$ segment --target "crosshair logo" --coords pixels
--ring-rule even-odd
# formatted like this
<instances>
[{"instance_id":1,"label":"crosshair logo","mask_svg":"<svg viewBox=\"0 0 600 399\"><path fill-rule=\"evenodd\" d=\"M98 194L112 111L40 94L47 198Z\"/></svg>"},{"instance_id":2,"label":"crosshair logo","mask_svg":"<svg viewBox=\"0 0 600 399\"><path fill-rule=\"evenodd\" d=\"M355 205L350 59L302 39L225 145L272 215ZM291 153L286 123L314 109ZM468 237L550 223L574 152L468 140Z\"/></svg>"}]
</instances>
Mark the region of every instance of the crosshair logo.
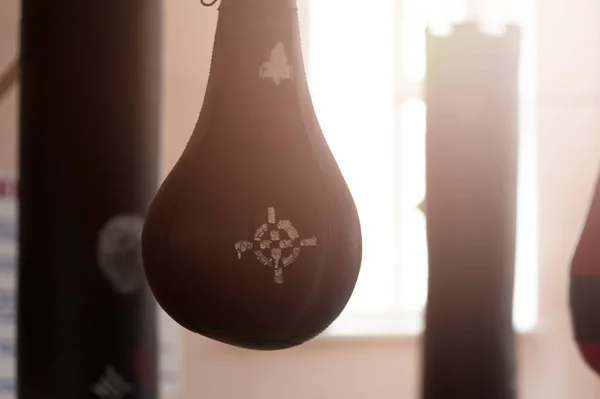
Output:
<instances>
[{"instance_id":1,"label":"crosshair logo","mask_svg":"<svg viewBox=\"0 0 600 399\"><path fill-rule=\"evenodd\" d=\"M283 284L283 269L293 263L298 257L301 251L301 247L313 247L317 245L317 238L315 237L300 239L299 233L289 220L276 220L276 210L272 207L268 207L268 222L260 226L255 233L253 241L239 241L235 243L235 249L238 255L238 260L247 251L254 249L254 253L258 261L263 265L274 268L274 282L278 284Z\"/></svg>"}]
</instances>

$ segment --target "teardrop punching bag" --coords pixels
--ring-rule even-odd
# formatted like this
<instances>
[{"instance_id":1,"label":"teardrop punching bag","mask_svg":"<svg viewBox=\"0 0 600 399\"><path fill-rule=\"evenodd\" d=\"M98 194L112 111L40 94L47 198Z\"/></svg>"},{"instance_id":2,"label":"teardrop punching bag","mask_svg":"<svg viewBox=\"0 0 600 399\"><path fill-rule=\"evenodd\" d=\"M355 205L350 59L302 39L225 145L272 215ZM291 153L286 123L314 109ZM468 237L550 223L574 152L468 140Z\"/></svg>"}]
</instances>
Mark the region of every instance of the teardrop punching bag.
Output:
<instances>
[{"instance_id":1,"label":"teardrop punching bag","mask_svg":"<svg viewBox=\"0 0 600 399\"><path fill-rule=\"evenodd\" d=\"M20 152L20 233L18 307L18 398L23 399L59 398L64 399L157 398L157 306L146 281L141 263L141 237L143 218L158 187L158 154L161 18L160 0L45 1L25 0L22 6Z\"/></svg>"},{"instance_id":2,"label":"teardrop punching bag","mask_svg":"<svg viewBox=\"0 0 600 399\"><path fill-rule=\"evenodd\" d=\"M574 336L581 354L588 365L599 374L600 372L600 178L596 184L595 191L585 224L579 238L571 264L570 289L570 307Z\"/></svg>"},{"instance_id":3,"label":"teardrop punching bag","mask_svg":"<svg viewBox=\"0 0 600 399\"><path fill-rule=\"evenodd\" d=\"M515 347L512 314L516 225L518 138L518 76L519 28L509 26L503 36L493 37L480 32L476 23L455 26L453 34L447 37L428 36L428 51L426 93L427 107L426 170L426 212L429 265L428 299L425 316L423 399L512 399L516 398Z\"/></svg>"},{"instance_id":4,"label":"teardrop punching bag","mask_svg":"<svg viewBox=\"0 0 600 399\"><path fill-rule=\"evenodd\" d=\"M159 303L173 319L190 330L221 342L249 349L272 350L296 346L318 335L341 313L353 291L361 263L361 238L358 216L352 197L318 124L309 93L302 59L296 0L221 0L210 75L203 105L196 127L181 157L161 187L150 208L143 234L143 255L147 278Z\"/></svg>"}]
</instances>

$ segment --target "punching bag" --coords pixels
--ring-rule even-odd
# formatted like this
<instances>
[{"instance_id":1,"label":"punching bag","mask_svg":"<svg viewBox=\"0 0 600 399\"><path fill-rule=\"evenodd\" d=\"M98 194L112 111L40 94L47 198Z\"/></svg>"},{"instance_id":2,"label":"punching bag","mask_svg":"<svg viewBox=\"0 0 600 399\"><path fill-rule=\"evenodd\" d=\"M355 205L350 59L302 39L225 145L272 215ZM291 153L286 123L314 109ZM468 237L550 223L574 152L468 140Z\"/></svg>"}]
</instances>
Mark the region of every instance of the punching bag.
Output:
<instances>
[{"instance_id":1,"label":"punching bag","mask_svg":"<svg viewBox=\"0 0 600 399\"><path fill-rule=\"evenodd\" d=\"M600 179L596 184L595 191L587 217L572 259L570 285L570 302L571 318L574 332L574 336L581 354L588 365L600 374L600 323L599 319L600 311Z\"/></svg>"},{"instance_id":2,"label":"punching bag","mask_svg":"<svg viewBox=\"0 0 600 399\"><path fill-rule=\"evenodd\" d=\"M144 216L158 185L158 157L161 15L159 0L44 1L24 0L22 10L21 63L19 269L18 298L18 399L110 399L114 398L157 399L157 306L145 279L141 262L141 236Z\"/></svg>"},{"instance_id":3,"label":"punching bag","mask_svg":"<svg viewBox=\"0 0 600 399\"><path fill-rule=\"evenodd\" d=\"M296 0L221 0L210 74L203 105L194 131L181 157L161 187L151 206L143 231L143 256L148 281L159 303L174 320L190 330L221 342L249 349L274 350L298 345L318 335L341 313L353 291L361 263L361 239L358 215L352 197L318 124L309 94L302 57Z\"/></svg>"},{"instance_id":4,"label":"punching bag","mask_svg":"<svg viewBox=\"0 0 600 399\"><path fill-rule=\"evenodd\" d=\"M489 36L481 32L475 23L455 26L453 34L447 37L428 35L428 51L426 91L427 111L426 162L426 215L429 262L428 300L425 314L423 399L516 399L515 342L512 319L516 224L518 145L518 76L519 28L509 26L503 36Z\"/></svg>"}]
</instances>

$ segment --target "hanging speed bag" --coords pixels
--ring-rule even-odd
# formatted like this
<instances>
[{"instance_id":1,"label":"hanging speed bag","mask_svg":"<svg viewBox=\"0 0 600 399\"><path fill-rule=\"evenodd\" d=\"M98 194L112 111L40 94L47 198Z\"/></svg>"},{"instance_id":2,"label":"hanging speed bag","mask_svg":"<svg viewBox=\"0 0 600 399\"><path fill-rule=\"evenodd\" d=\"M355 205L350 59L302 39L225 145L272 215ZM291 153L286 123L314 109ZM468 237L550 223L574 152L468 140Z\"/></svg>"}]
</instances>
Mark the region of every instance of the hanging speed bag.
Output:
<instances>
[{"instance_id":1,"label":"hanging speed bag","mask_svg":"<svg viewBox=\"0 0 600 399\"><path fill-rule=\"evenodd\" d=\"M188 145L174 168L161 187L150 209L143 233L143 255L147 278L159 303L172 318L190 330L219 341L244 348L271 350L298 345L318 335L341 313L353 291L361 263L361 236L358 216L352 197L320 128L311 102L302 59L296 0L223 0L220 6L210 76L201 113Z\"/></svg>"},{"instance_id":2,"label":"hanging speed bag","mask_svg":"<svg viewBox=\"0 0 600 399\"><path fill-rule=\"evenodd\" d=\"M574 335L581 353L588 365L597 372L600 372L600 179L596 184L595 192L588 215L573 256L571 267L570 294L570 306Z\"/></svg>"}]
</instances>

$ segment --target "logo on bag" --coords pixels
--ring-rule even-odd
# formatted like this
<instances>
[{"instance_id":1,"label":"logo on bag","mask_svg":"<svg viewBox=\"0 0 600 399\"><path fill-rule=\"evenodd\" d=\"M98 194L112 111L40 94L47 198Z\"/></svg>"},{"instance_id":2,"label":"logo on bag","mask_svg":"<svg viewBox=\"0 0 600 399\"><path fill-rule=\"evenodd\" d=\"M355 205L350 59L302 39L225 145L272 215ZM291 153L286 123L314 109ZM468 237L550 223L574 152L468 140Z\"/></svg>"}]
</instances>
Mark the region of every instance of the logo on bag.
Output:
<instances>
[{"instance_id":1,"label":"logo on bag","mask_svg":"<svg viewBox=\"0 0 600 399\"><path fill-rule=\"evenodd\" d=\"M96 383L92 385L91 390L98 398L105 399L121 399L127 394L132 392L132 386L122 377L117 373L114 367L109 366L105 369L104 373Z\"/></svg>"},{"instance_id":2,"label":"logo on bag","mask_svg":"<svg viewBox=\"0 0 600 399\"><path fill-rule=\"evenodd\" d=\"M241 259L243 253L250 250L254 249L254 253L258 261L263 265L274 268L274 282L278 284L283 284L283 269L289 266L296 261L300 254L302 247L313 247L317 245L317 238L315 237L300 239L299 233L289 220L277 220L275 208L269 206L268 211L268 222L260 226L255 233L253 241L239 241L235 243L235 250L237 251L238 259Z\"/></svg>"},{"instance_id":3,"label":"logo on bag","mask_svg":"<svg viewBox=\"0 0 600 399\"><path fill-rule=\"evenodd\" d=\"M272 79L275 84L279 86L282 80L293 79L293 73L292 66L289 65L284 44L282 42L278 42L272 50L270 55L270 59L262 64L259 69L259 76L263 79Z\"/></svg>"},{"instance_id":4,"label":"logo on bag","mask_svg":"<svg viewBox=\"0 0 600 399\"><path fill-rule=\"evenodd\" d=\"M119 215L109 220L98 233L97 254L99 267L108 282L115 291L121 294L130 294L136 291L142 284L144 277L141 249L141 240L143 225L143 219L136 215Z\"/></svg>"}]
</instances>

